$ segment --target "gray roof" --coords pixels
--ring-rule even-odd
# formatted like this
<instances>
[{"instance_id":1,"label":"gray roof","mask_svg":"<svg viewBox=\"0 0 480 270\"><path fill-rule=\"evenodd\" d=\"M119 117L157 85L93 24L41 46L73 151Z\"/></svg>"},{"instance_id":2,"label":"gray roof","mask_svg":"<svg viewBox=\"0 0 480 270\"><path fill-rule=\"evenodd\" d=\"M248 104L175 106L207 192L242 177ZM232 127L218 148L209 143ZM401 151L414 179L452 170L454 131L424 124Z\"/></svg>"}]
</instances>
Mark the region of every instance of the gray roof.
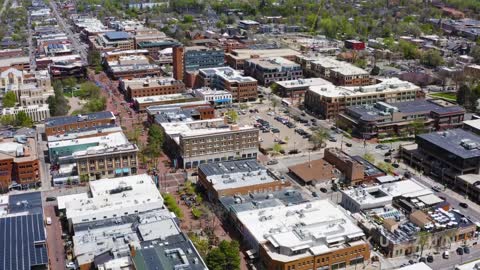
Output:
<instances>
[{"instance_id":1,"label":"gray roof","mask_svg":"<svg viewBox=\"0 0 480 270\"><path fill-rule=\"evenodd\" d=\"M201 164L198 168L198 170L203 172L207 178L208 176L219 175L236 173L243 172L256 171L262 169L266 169L261 165L254 159L246 159L244 160L229 161L217 162L219 163Z\"/></svg>"},{"instance_id":2,"label":"gray roof","mask_svg":"<svg viewBox=\"0 0 480 270\"><path fill-rule=\"evenodd\" d=\"M480 158L480 136L462 129L455 129L451 130L438 132L429 133L425 134L417 135L417 141L422 140L426 141L442 149L463 159L474 158ZM463 145L462 145L462 141L477 145L469 149Z\"/></svg>"},{"instance_id":3,"label":"gray roof","mask_svg":"<svg viewBox=\"0 0 480 270\"><path fill-rule=\"evenodd\" d=\"M442 115L442 114L459 113L464 113L465 109L460 106L449 104L445 106L443 105L439 105L438 102L443 102L438 100L413 100L415 101L410 101L395 103L385 103L391 106L396 107L400 113L409 114L421 113L428 114L431 112ZM389 118L391 115L382 115L382 110L375 106L369 105L361 105L357 106L350 106L347 110L351 112L361 119L367 121L379 120L385 118Z\"/></svg>"},{"instance_id":4,"label":"gray roof","mask_svg":"<svg viewBox=\"0 0 480 270\"><path fill-rule=\"evenodd\" d=\"M97 112L83 115L71 116L66 116L50 118L46 119L45 123L46 127L52 127L76 123L76 122L89 121L100 119L107 119L114 118L114 116L112 112L108 111L103 111L101 112Z\"/></svg>"},{"instance_id":5,"label":"gray roof","mask_svg":"<svg viewBox=\"0 0 480 270\"><path fill-rule=\"evenodd\" d=\"M185 235L182 233L175 235L169 236L164 239L155 241L143 242L141 244L141 248L137 250L133 259L136 269L141 270L169 270L173 269L196 270L200 270L207 269L206 265L203 262L192 244Z\"/></svg>"},{"instance_id":6,"label":"gray roof","mask_svg":"<svg viewBox=\"0 0 480 270\"><path fill-rule=\"evenodd\" d=\"M41 192L28 192L30 193L15 194L9 195L9 202L8 211L10 214L17 213L21 213L26 211L31 214L43 213L42 209Z\"/></svg>"},{"instance_id":7,"label":"gray roof","mask_svg":"<svg viewBox=\"0 0 480 270\"><path fill-rule=\"evenodd\" d=\"M200 118L200 112L197 110L201 108L207 108L211 106L206 105L205 106L201 106L192 108L176 108L168 109L161 111L157 114L153 115L155 116L155 122L160 124L161 123L178 122L182 122L190 118L195 119Z\"/></svg>"},{"instance_id":8,"label":"gray roof","mask_svg":"<svg viewBox=\"0 0 480 270\"><path fill-rule=\"evenodd\" d=\"M105 33L106 38L113 41L116 40L120 40L127 39L131 37L129 33L120 31L116 32L109 32Z\"/></svg>"},{"instance_id":9,"label":"gray roof","mask_svg":"<svg viewBox=\"0 0 480 270\"><path fill-rule=\"evenodd\" d=\"M385 174L385 173L373 164L363 158L359 156L352 156L352 158L360 163L364 166L364 175L367 176L373 176L378 175Z\"/></svg>"}]
</instances>

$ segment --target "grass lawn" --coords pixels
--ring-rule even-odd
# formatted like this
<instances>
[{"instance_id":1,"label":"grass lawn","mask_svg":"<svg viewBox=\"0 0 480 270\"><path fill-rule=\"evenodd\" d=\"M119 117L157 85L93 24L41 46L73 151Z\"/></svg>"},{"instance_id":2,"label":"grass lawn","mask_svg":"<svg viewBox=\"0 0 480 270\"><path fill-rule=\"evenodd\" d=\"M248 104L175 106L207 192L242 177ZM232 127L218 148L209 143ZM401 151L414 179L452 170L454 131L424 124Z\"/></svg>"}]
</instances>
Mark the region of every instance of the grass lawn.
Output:
<instances>
[{"instance_id":1,"label":"grass lawn","mask_svg":"<svg viewBox=\"0 0 480 270\"><path fill-rule=\"evenodd\" d=\"M454 92L440 92L438 93L430 93L430 96L434 97L443 98L449 100L456 101L456 93Z\"/></svg>"}]
</instances>

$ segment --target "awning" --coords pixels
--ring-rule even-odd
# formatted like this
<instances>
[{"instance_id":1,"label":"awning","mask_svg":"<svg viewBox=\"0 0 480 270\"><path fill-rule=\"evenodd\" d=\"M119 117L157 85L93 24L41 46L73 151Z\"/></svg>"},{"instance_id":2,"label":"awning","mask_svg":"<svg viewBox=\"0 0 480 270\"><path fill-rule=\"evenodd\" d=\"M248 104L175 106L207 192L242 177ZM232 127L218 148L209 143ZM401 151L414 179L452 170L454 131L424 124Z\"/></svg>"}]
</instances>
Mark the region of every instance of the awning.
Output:
<instances>
[{"instance_id":1,"label":"awning","mask_svg":"<svg viewBox=\"0 0 480 270\"><path fill-rule=\"evenodd\" d=\"M128 168L123 168L123 173L129 173L130 171L130 169Z\"/></svg>"},{"instance_id":2,"label":"awning","mask_svg":"<svg viewBox=\"0 0 480 270\"><path fill-rule=\"evenodd\" d=\"M222 103L231 102L231 99L225 98L227 99L220 99L214 101L217 103Z\"/></svg>"},{"instance_id":3,"label":"awning","mask_svg":"<svg viewBox=\"0 0 480 270\"><path fill-rule=\"evenodd\" d=\"M122 169L116 169L115 172L117 174L122 174Z\"/></svg>"}]
</instances>

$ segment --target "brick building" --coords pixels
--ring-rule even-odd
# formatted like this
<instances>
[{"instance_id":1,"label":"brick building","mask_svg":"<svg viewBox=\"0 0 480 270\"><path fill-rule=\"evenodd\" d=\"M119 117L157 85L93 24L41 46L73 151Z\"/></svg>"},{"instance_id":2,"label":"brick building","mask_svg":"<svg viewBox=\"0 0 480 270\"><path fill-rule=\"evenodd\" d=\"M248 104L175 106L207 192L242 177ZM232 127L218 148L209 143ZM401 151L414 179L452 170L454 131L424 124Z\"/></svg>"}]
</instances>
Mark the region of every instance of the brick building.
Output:
<instances>
[{"instance_id":1,"label":"brick building","mask_svg":"<svg viewBox=\"0 0 480 270\"><path fill-rule=\"evenodd\" d=\"M10 186L14 182L20 185L30 186L39 184L41 180L40 177L40 173L36 141L34 138L18 137L14 139L4 138L0 140L0 191L7 191Z\"/></svg>"},{"instance_id":2,"label":"brick building","mask_svg":"<svg viewBox=\"0 0 480 270\"><path fill-rule=\"evenodd\" d=\"M301 67L296 63L281 57L273 57L269 58L257 58L246 60L244 66L245 75L251 76L256 79L257 79L260 84L267 86L277 81L282 81L297 80L303 78L303 73Z\"/></svg>"},{"instance_id":3,"label":"brick building","mask_svg":"<svg viewBox=\"0 0 480 270\"><path fill-rule=\"evenodd\" d=\"M349 155L337 148L326 148L324 154L324 160L331 164L343 174L343 183L347 185L358 185L364 181L364 166L359 162L353 158Z\"/></svg>"},{"instance_id":4,"label":"brick building","mask_svg":"<svg viewBox=\"0 0 480 270\"><path fill-rule=\"evenodd\" d=\"M185 74L188 73L192 76L196 76L196 72L200 69L204 68L219 67L224 66L224 51L210 48L203 46L197 46L187 47L177 46L173 48L172 56L173 62L173 77L178 80L185 80ZM184 82L191 88L194 84L195 78L189 78L188 81L192 83Z\"/></svg>"},{"instance_id":5,"label":"brick building","mask_svg":"<svg viewBox=\"0 0 480 270\"><path fill-rule=\"evenodd\" d=\"M131 79L120 80L119 88L125 93L127 99L131 100L138 97L142 97L174 94L181 93L185 91L185 85L182 81L176 80L172 78L160 77L153 77L149 78L145 78Z\"/></svg>"},{"instance_id":6,"label":"brick building","mask_svg":"<svg viewBox=\"0 0 480 270\"><path fill-rule=\"evenodd\" d=\"M198 168L198 179L199 183L206 191L208 198L212 201L218 201L222 196L245 195L252 193L277 191L291 184L288 182L282 181L269 172L266 168L261 165L254 159L248 159L244 160L229 161L207 164L201 164Z\"/></svg>"},{"instance_id":7,"label":"brick building","mask_svg":"<svg viewBox=\"0 0 480 270\"><path fill-rule=\"evenodd\" d=\"M239 102L243 101L254 100L257 98L257 81L253 78L248 76L244 76L237 71L229 67L220 67L218 68L214 68L200 69L198 76L198 87L208 87L218 89L223 89L228 91L231 93L234 100Z\"/></svg>"},{"instance_id":8,"label":"brick building","mask_svg":"<svg viewBox=\"0 0 480 270\"><path fill-rule=\"evenodd\" d=\"M45 132L47 136L58 135L64 134L70 132L80 131L85 129L89 129L98 126L103 126L108 125L115 124L115 117L112 112L108 111L98 112L89 114L73 116L69 116L55 117L46 119L45 124Z\"/></svg>"},{"instance_id":9,"label":"brick building","mask_svg":"<svg viewBox=\"0 0 480 270\"><path fill-rule=\"evenodd\" d=\"M335 118L349 106L368 104L373 104L379 101L383 101L389 103L408 101L424 98L424 94L419 87L411 83L394 78L385 79L379 83L373 85L357 87L337 86L331 85L313 86L305 93L305 107L312 112L326 119L331 119Z\"/></svg>"}]
</instances>

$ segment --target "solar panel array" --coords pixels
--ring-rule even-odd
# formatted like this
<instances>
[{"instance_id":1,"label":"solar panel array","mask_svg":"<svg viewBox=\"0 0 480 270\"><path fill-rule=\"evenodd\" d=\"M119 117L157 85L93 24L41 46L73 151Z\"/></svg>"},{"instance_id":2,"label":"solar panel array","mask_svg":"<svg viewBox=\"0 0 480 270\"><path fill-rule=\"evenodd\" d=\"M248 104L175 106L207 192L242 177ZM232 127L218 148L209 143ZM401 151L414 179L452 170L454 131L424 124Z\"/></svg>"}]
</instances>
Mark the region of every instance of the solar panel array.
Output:
<instances>
[{"instance_id":1,"label":"solar panel array","mask_svg":"<svg viewBox=\"0 0 480 270\"><path fill-rule=\"evenodd\" d=\"M0 219L0 269L7 270L30 270L34 266L46 265L48 261L47 251L45 241L45 230L43 224L43 214L37 213L38 214L25 215L8 217Z\"/></svg>"}]
</instances>

